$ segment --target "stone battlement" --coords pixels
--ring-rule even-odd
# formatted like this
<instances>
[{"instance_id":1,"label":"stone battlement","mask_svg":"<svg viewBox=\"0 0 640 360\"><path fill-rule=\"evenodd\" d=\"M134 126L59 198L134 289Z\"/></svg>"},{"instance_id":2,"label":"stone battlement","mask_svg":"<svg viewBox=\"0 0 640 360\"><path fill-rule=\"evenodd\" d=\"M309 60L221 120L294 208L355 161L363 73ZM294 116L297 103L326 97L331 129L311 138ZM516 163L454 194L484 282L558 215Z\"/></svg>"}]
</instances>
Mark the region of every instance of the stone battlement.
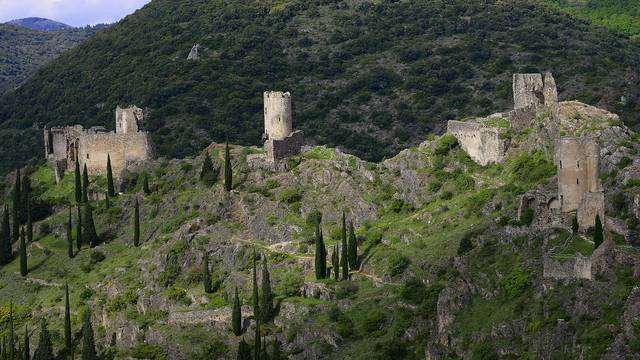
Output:
<instances>
[{"instance_id":1,"label":"stone battlement","mask_svg":"<svg viewBox=\"0 0 640 360\"><path fill-rule=\"evenodd\" d=\"M503 139L502 134L507 130L496 127L492 127L476 122L449 121L447 127L447 132L455 136L458 140L461 146L476 163L484 166L493 163L501 163L504 159L508 145L508 140Z\"/></svg>"}]
</instances>

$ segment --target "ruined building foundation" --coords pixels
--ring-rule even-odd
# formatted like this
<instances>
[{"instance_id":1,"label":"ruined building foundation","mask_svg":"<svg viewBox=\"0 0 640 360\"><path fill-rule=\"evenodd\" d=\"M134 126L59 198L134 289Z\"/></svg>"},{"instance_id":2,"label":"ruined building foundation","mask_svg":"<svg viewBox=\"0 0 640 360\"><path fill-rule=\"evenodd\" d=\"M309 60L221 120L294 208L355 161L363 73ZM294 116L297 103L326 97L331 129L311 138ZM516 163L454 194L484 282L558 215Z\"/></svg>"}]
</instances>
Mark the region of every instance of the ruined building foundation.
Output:
<instances>
[{"instance_id":1,"label":"ruined building foundation","mask_svg":"<svg viewBox=\"0 0 640 360\"><path fill-rule=\"evenodd\" d=\"M264 93L264 111L265 131L263 135L264 145L268 161L273 162L295 155L299 152L303 144L303 131L293 131L291 96L288 92L269 91Z\"/></svg>"},{"instance_id":2,"label":"ruined building foundation","mask_svg":"<svg viewBox=\"0 0 640 360\"><path fill-rule=\"evenodd\" d=\"M44 130L45 155L47 160L54 166L56 181L60 181L67 172L74 170L77 158L81 169L86 165L89 175L106 175L107 157L110 156L114 176L118 177L128 164L137 161L153 158L153 145L149 134L141 129L144 118L142 110L133 106L128 108L116 108L116 132L109 132L102 127L93 127L89 129L85 129L80 125L61 127L55 127Z\"/></svg>"}]
</instances>

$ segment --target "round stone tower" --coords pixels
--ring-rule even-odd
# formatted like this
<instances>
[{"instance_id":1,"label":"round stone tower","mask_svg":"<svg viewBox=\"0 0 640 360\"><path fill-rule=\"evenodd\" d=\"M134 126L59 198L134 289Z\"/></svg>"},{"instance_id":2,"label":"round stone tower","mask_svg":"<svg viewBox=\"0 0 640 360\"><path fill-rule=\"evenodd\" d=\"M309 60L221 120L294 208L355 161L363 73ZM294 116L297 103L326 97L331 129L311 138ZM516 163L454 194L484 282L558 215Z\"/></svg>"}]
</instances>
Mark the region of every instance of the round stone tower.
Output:
<instances>
[{"instance_id":1,"label":"round stone tower","mask_svg":"<svg viewBox=\"0 0 640 360\"><path fill-rule=\"evenodd\" d=\"M291 96L289 92L269 91L264 93L264 110L265 132L265 140L282 140L288 137L293 132L292 121L292 113Z\"/></svg>"}]
</instances>

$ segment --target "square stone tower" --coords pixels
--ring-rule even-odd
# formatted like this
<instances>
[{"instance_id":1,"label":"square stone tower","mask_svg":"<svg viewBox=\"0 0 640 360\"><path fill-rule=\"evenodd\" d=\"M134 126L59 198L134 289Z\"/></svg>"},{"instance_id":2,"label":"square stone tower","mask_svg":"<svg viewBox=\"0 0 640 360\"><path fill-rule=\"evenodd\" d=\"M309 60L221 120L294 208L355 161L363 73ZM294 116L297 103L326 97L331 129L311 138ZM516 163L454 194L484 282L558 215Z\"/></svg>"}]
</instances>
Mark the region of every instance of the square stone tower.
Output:
<instances>
[{"instance_id":1,"label":"square stone tower","mask_svg":"<svg viewBox=\"0 0 640 360\"><path fill-rule=\"evenodd\" d=\"M144 118L143 110L135 106L131 106L127 108L120 108L119 105L116 109L116 134L138 133L141 129Z\"/></svg>"},{"instance_id":2,"label":"square stone tower","mask_svg":"<svg viewBox=\"0 0 640 360\"><path fill-rule=\"evenodd\" d=\"M284 159L298 153L303 143L303 136L302 131L294 131L292 124L292 113L291 96L289 92L269 91L264 93L263 97L264 101L264 121L265 131L263 135L264 144L264 148L267 153L267 159L272 162Z\"/></svg>"},{"instance_id":3,"label":"square stone tower","mask_svg":"<svg viewBox=\"0 0 640 360\"><path fill-rule=\"evenodd\" d=\"M513 81L514 109L520 109L542 105L552 105L557 104L558 100L557 89L554 77L551 73L547 72L543 74L536 73L534 74L513 74Z\"/></svg>"}]
</instances>

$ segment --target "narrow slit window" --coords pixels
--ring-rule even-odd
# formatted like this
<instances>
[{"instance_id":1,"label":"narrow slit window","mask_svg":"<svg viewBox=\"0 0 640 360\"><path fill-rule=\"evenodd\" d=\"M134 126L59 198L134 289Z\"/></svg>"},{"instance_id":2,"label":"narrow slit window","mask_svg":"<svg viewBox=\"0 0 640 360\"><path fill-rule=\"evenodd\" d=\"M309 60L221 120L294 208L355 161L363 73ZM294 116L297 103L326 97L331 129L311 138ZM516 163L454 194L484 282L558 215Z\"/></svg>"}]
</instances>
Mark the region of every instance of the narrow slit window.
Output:
<instances>
[{"instance_id":1,"label":"narrow slit window","mask_svg":"<svg viewBox=\"0 0 640 360\"><path fill-rule=\"evenodd\" d=\"M559 163L560 169L564 168L563 167L563 164L561 160Z\"/></svg>"},{"instance_id":2,"label":"narrow slit window","mask_svg":"<svg viewBox=\"0 0 640 360\"><path fill-rule=\"evenodd\" d=\"M576 179L576 184L580 185L579 184L579 179Z\"/></svg>"},{"instance_id":3,"label":"narrow slit window","mask_svg":"<svg viewBox=\"0 0 640 360\"><path fill-rule=\"evenodd\" d=\"M580 168L580 162L578 159L577 164L577 168Z\"/></svg>"}]
</instances>

